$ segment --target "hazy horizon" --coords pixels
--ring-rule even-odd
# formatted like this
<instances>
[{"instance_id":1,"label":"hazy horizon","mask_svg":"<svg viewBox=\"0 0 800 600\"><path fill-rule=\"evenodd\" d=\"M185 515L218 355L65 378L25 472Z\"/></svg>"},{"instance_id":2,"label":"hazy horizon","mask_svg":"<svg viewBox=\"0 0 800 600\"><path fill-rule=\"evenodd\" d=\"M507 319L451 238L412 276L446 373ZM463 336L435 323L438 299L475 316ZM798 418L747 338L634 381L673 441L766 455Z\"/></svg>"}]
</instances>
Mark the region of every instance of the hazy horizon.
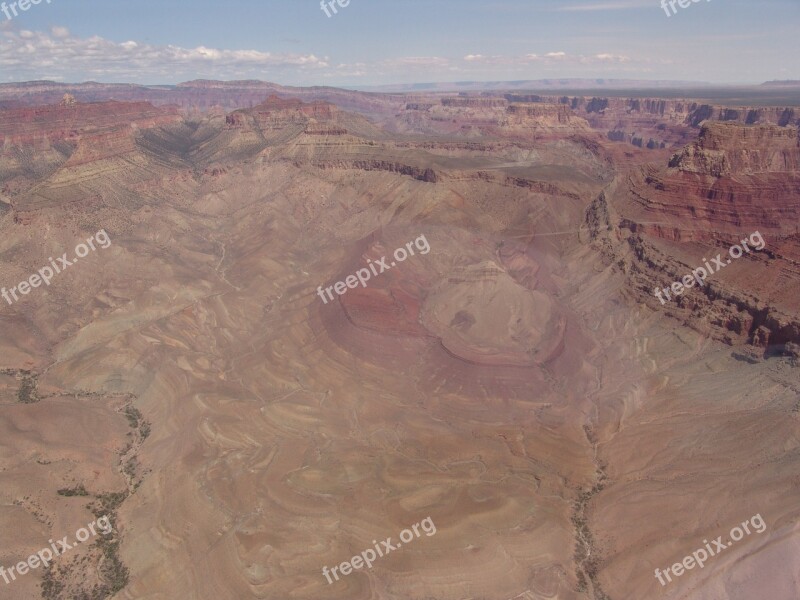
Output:
<instances>
[{"instance_id":1,"label":"hazy horizon","mask_svg":"<svg viewBox=\"0 0 800 600\"><path fill-rule=\"evenodd\" d=\"M288 85L326 85L355 88L434 81L510 81L554 78L668 80L740 85L769 80L800 79L800 74L784 62L797 49L792 41L800 18L800 5L790 0L765 0L761 2L699 2L668 16L657 0L571 1L545 0L534 5L519 1L441 0L434 5L417 0L401 3L353 0L333 14L315 1L291 3L246 1L236 5L236 10L221 10L206 0L195 3L145 0L132 6L88 0L77 5L56 1L0 11L0 65L6 82L41 80L119 82L158 85L198 79L261 79Z\"/></svg>"}]
</instances>

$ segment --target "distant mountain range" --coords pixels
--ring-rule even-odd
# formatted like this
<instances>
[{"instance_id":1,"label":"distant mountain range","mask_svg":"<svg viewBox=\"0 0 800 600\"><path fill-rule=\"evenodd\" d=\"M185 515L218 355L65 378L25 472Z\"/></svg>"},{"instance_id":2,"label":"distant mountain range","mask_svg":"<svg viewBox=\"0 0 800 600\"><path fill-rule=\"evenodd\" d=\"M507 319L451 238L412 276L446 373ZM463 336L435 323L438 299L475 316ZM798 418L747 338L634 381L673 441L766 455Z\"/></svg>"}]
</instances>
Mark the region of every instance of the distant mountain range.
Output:
<instances>
[{"instance_id":1,"label":"distant mountain range","mask_svg":"<svg viewBox=\"0 0 800 600\"><path fill-rule=\"evenodd\" d=\"M65 94L70 94L79 102L100 102L112 100L132 102L146 101L156 105L174 105L203 112L214 109L231 110L255 106L271 95L298 98L305 101L324 100L346 109L367 113L383 111L388 95L401 104L423 94L501 95L505 92L525 92L545 95L602 97L688 99L729 106L800 106L800 81L774 81L751 85L725 86L706 82L618 79L542 79L489 82L418 83L356 88L340 88L325 86L297 87L256 80L223 81L196 80L170 85L148 85L92 82L68 83L49 81L36 81L0 84L0 108L8 108L59 103Z\"/></svg>"},{"instance_id":2,"label":"distant mountain range","mask_svg":"<svg viewBox=\"0 0 800 600\"><path fill-rule=\"evenodd\" d=\"M616 79L601 79L557 78L552 79L498 81L482 82L478 81L440 82L385 85L381 86L342 86L351 89L385 92L455 91L511 90L524 89L572 89L590 90L595 89L657 89L690 88L694 89L720 87L726 87L705 82L689 81Z\"/></svg>"}]
</instances>

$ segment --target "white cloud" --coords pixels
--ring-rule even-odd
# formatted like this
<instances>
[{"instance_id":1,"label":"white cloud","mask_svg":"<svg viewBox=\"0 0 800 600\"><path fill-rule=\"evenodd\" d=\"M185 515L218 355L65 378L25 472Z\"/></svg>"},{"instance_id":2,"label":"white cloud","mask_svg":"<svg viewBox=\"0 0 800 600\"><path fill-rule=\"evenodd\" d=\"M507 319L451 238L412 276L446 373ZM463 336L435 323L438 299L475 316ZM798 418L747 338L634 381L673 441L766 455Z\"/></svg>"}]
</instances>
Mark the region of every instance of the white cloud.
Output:
<instances>
[{"instance_id":1,"label":"white cloud","mask_svg":"<svg viewBox=\"0 0 800 600\"><path fill-rule=\"evenodd\" d=\"M470 54L463 57L464 62L497 65L524 65L533 63L546 64L551 63L583 65L587 64L618 63L630 61L630 57L608 53L599 53L591 56L579 55L571 55L561 51L552 51L541 55L534 53L530 53L523 56L486 56L478 54Z\"/></svg>"},{"instance_id":2,"label":"white cloud","mask_svg":"<svg viewBox=\"0 0 800 600\"><path fill-rule=\"evenodd\" d=\"M391 67L444 67L449 65L449 59L438 57L401 57L399 58L389 59L382 62L383 65Z\"/></svg>"},{"instance_id":3,"label":"white cloud","mask_svg":"<svg viewBox=\"0 0 800 600\"><path fill-rule=\"evenodd\" d=\"M597 60L601 61L614 62L627 62L631 60L629 57L621 55L615 55L608 53L602 53L594 56Z\"/></svg>"},{"instance_id":4,"label":"white cloud","mask_svg":"<svg viewBox=\"0 0 800 600\"><path fill-rule=\"evenodd\" d=\"M623 67L626 72L642 71L643 61L605 51L584 55L557 50L519 55L491 55L474 52L458 57L424 56L407 56L348 63L309 53L274 53L251 49L235 50L200 45L190 48L173 45L154 45L135 40L113 41L99 36L79 37L64 27L53 27L48 32L21 30L0 22L0 70L4 80L13 81L44 79L73 82L91 80L110 82L155 83L174 83L195 79L258 79L298 85L313 85L323 78L327 81L346 83L370 79L388 82L409 81L450 81L456 74L460 79L515 78L535 78L543 76L585 76L586 69L607 74L618 74Z\"/></svg>"},{"instance_id":5,"label":"white cloud","mask_svg":"<svg viewBox=\"0 0 800 600\"><path fill-rule=\"evenodd\" d=\"M595 11L618 10L626 10L644 8L652 8L654 5L653 0L618 0L610 2L597 2L586 4L571 5L559 7L553 10L560 12L574 12Z\"/></svg>"},{"instance_id":6,"label":"white cloud","mask_svg":"<svg viewBox=\"0 0 800 600\"><path fill-rule=\"evenodd\" d=\"M270 72L286 69L325 69L329 67L328 59L311 54L277 54L255 50L231 50L206 47L186 48L172 45L162 46L145 44L131 40L119 43L96 36L84 38L73 35L65 27L54 27L48 32L18 31L8 27L0 29L0 70L11 74L14 79L36 79L55 70L62 71L68 80L91 78L125 80L193 78L199 76L229 79L240 76L268 76Z\"/></svg>"}]
</instances>

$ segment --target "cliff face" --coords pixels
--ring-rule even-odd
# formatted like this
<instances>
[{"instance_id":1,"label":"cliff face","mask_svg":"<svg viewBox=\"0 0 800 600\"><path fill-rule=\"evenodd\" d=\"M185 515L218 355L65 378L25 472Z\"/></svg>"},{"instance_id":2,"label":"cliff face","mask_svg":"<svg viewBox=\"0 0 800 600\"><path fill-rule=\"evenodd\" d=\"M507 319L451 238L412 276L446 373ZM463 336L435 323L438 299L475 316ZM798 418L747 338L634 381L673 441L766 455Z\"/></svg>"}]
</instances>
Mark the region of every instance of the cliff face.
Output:
<instances>
[{"instance_id":1,"label":"cliff face","mask_svg":"<svg viewBox=\"0 0 800 600\"><path fill-rule=\"evenodd\" d=\"M522 118L520 119L530 118L534 119L537 123L551 126L562 125L571 125L577 128L581 128L585 127L585 121L577 117L574 112L564 105L556 104L537 104L533 105L519 104L511 104L507 110L508 114Z\"/></svg>"},{"instance_id":2,"label":"cliff face","mask_svg":"<svg viewBox=\"0 0 800 600\"><path fill-rule=\"evenodd\" d=\"M106 158L124 155L135 151L137 140L143 130L179 123L181 119L175 107L157 108L148 103L101 102L97 103L15 108L0 111L0 178L3 182L3 190L8 193L17 193L30 187L38 178L54 172L62 166L75 166Z\"/></svg>"},{"instance_id":3,"label":"cliff face","mask_svg":"<svg viewBox=\"0 0 800 600\"><path fill-rule=\"evenodd\" d=\"M110 182L124 180L144 191L185 169L195 169L219 178L241 161L271 161L332 171L405 177L418 182L469 188L490 188L560 202L570 210L586 201L587 190L598 190L612 168L629 169L590 207L587 218L601 248L627 268L634 288L649 303L655 302L652 289L678 279L709 257L758 228L768 242L764 251L742 259L701 288L663 309L690 316L699 326L732 343L749 341L763 345L797 341L797 320L789 308L800 287L797 224L800 220L800 151L797 128L769 124L748 126L732 122L706 121L697 138L659 164L624 163L616 145L592 131L586 118L607 118L619 103L597 99L577 104L575 111L568 102L510 102L506 99L445 98L435 102L409 103L399 114L395 128L428 133L425 138L392 132L330 103L272 96L250 108L198 121L183 121L173 109L158 109L146 103L105 103L9 109L0 113L0 133L3 137L0 172L4 177L3 195L16 200L4 204L18 223L31 223L38 209L53 202L74 203L76 213L95 210ZM636 115L674 116L691 108L672 101L645 101L627 108ZM741 293L737 285L751 289L755 280L771 304ZM30 191L41 177L48 177L59 193ZM601 235L604 225L617 228L613 235ZM528 213L524 204L512 218Z\"/></svg>"},{"instance_id":4,"label":"cliff face","mask_svg":"<svg viewBox=\"0 0 800 600\"><path fill-rule=\"evenodd\" d=\"M493 108L497 107L504 108L509 104L504 98L482 97L457 97L455 98L445 98L441 99L441 105L446 107L465 108Z\"/></svg>"},{"instance_id":5,"label":"cliff face","mask_svg":"<svg viewBox=\"0 0 800 600\"><path fill-rule=\"evenodd\" d=\"M800 112L791 107L732 107L701 103L697 101L677 99L561 96L505 94L507 101L535 104L559 103L569 107L575 115L584 118L593 129L604 131L610 141L626 142L639 147L651 149L683 146L694 138L697 129L705 122L723 122L750 125L756 124L784 126L800 124Z\"/></svg>"},{"instance_id":6,"label":"cliff face","mask_svg":"<svg viewBox=\"0 0 800 600\"><path fill-rule=\"evenodd\" d=\"M572 109L576 116L586 119L593 128L612 134L612 138L642 147L681 146L689 142L702 122L707 120L753 124L798 125L800 111L790 106L729 106L689 99L633 98L593 96L568 96L512 93L493 96L481 92L455 96L441 92L380 94L325 87L295 88L262 81L218 81L196 80L172 86L144 86L124 84L65 84L44 81L15 84L0 84L0 106L57 104L65 93L72 94L80 102L103 102L112 99L128 102L150 102L157 106L172 105L193 111L229 111L257 106L267 96L277 94L285 98L296 98L305 102L320 101L334 103L342 109L392 121L395 114L407 107L420 109L441 106L452 108L503 108L509 104L520 103L564 104Z\"/></svg>"},{"instance_id":7,"label":"cliff face","mask_svg":"<svg viewBox=\"0 0 800 600\"><path fill-rule=\"evenodd\" d=\"M134 103L106 102L102 103L48 106L29 108L19 108L0 111L0 137L2 144L0 151L0 160L13 161L16 153L22 149L29 149L47 152L55 150L74 161L84 162L133 150L138 130L176 123L181 120L175 108L157 108L145 102Z\"/></svg>"},{"instance_id":8,"label":"cliff face","mask_svg":"<svg viewBox=\"0 0 800 600\"><path fill-rule=\"evenodd\" d=\"M574 116L569 108L562 105L508 105L504 99L446 99L435 105L410 103L400 116L415 130L434 134L439 131L456 132L464 142L402 135L379 128L362 117L342 110L331 104L323 102L304 103L296 99L284 99L273 96L253 108L234 111L225 117L225 131L203 146L202 160L222 160L226 157L259 155L273 159L281 158L296 164L309 164L327 170L381 171L405 175L419 181L432 183L447 179L501 182L510 187L521 187L573 199L578 197L573 186L563 186L557 181L538 181L526 168L514 173L487 172L480 169L505 164L511 169L518 165L529 166L527 147L533 138L558 145L558 151L544 147L536 153L543 165L551 160L560 164L557 179L563 179L569 164L588 166L592 177L607 177L609 166L604 160L597 160L596 153L604 153L598 144L588 139L592 135L585 121ZM461 159L466 159L472 168L454 173L451 166ZM494 155L495 161L487 160L487 154ZM588 138L576 138L582 133Z\"/></svg>"},{"instance_id":9,"label":"cliff face","mask_svg":"<svg viewBox=\"0 0 800 600\"><path fill-rule=\"evenodd\" d=\"M750 342L766 350L800 341L800 318L795 307L800 288L800 154L797 128L768 125L755 126L707 122L698 139L674 155L667 166L643 166L621 179L587 211L587 222L598 233L605 224L617 229L613 234L599 234L599 246L623 265L639 298L690 322L694 326L730 343ZM721 252L724 261L729 249L757 231L765 241L763 249L725 263L707 281L662 307L653 295L654 288L665 288Z\"/></svg>"},{"instance_id":10,"label":"cliff face","mask_svg":"<svg viewBox=\"0 0 800 600\"><path fill-rule=\"evenodd\" d=\"M697 127L704 121L714 121L733 122L743 124L771 124L783 126L797 124L800 114L790 107L735 107L707 104L690 100L647 98L536 96L530 100L534 102L558 102L569 106L578 114L585 117L594 126L599 127L610 124L616 119L653 117Z\"/></svg>"},{"instance_id":11,"label":"cliff face","mask_svg":"<svg viewBox=\"0 0 800 600\"><path fill-rule=\"evenodd\" d=\"M511 103L502 98L489 97L442 98L437 104L408 103L399 115L400 121L395 120L392 124L393 129L400 132L407 132L454 135L466 138L490 137L512 139L549 136L554 137L588 132L590 128L585 119L579 117L567 106L556 103L539 103L535 104Z\"/></svg>"},{"instance_id":12,"label":"cliff face","mask_svg":"<svg viewBox=\"0 0 800 600\"><path fill-rule=\"evenodd\" d=\"M797 172L800 165L800 143L797 129L793 127L765 126L749 128L727 123L710 122L702 128L699 138L672 158L669 166L685 172L711 175L715 177L737 173L764 173Z\"/></svg>"},{"instance_id":13,"label":"cliff face","mask_svg":"<svg viewBox=\"0 0 800 600\"><path fill-rule=\"evenodd\" d=\"M305 103L298 99L282 99L273 95L264 102L251 109L235 111L226 117L226 124L231 128L243 128L249 116L253 124L262 130L277 130L287 126L296 124L313 126L317 121L333 125L338 122L339 112L337 107L329 103L320 101L309 103ZM339 127L340 132L346 132L345 127Z\"/></svg>"},{"instance_id":14,"label":"cliff face","mask_svg":"<svg viewBox=\"0 0 800 600\"><path fill-rule=\"evenodd\" d=\"M135 180L142 191L174 171L190 168L217 176L244 162L275 161L333 171L395 174L428 184L448 180L458 185L501 186L511 189L579 202L584 190L609 177L609 162L597 140L593 139L587 124L564 105L508 105L506 100L438 102L430 112L409 110L417 116L419 128L431 132L456 130L471 132L462 141L399 135L328 102L271 96L253 107L200 119L179 117L175 109L159 109L145 103L97 103L9 110L2 126L7 146L0 165L6 175L4 190L17 198L14 203L15 219L30 224L39 208L57 202L74 203L77 210L89 210L105 193L94 185L100 181ZM32 173L31 160L18 158L20 144L35 146L35 160L41 163ZM41 177L48 177L60 187L57 194L34 189L34 182ZM576 184L569 175L579 168L585 181ZM532 138L545 142L538 150L532 150ZM536 168L531 168L531 158L535 155Z\"/></svg>"},{"instance_id":15,"label":"cliff face","mask_svg":"<svg viewBox=\"0 0 800 600\"><path fill-rule=\"evenodd\" d=\"M125 124L134 125L138 127L149 127L178 121L177 109L173 107L157 108L146 102L112 102L67 105L57 105L6 109L0 111L0 136L4 146L13 145L31 145L46 139L52 140L73 138L84 133L90 133L109 128L117 128Z\"/></svg>"},{"instance_id":16,"label":"cliff face","mask_svg":"<svg viewBox=\"0 0 800 600\"><path fill-rule=\"evenodd\" d=\"M787 219L797 221L800 216L798 192L800 188L798 132L795 127L755 126L721 123L710 123L702 129L699 138L671 157L667 168L648 166L633 174L631 188L638 199L636 206L646 221L658 221L660 215L674 216L686 223L703 224L711 231L721 228L728 230L749 224L779 227ZM703 232L696 232L688 238L695 238Z\"/></svg>"}]
</instances>

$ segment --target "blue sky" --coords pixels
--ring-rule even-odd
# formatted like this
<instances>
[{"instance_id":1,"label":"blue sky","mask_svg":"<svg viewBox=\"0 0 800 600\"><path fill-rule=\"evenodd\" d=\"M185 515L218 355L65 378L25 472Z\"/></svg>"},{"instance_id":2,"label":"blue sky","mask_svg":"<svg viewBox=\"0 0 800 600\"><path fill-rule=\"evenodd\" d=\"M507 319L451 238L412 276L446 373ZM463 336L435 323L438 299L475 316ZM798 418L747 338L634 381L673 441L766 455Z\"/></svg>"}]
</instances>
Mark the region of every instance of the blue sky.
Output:
<instances>
[{"instance_id":1,"label":"blue sky","mask_svg":"<svg viewBox=\"0 0 800 600\"><path fill-rule=\"evenodd\" d=\"M328 18L317 0L55 0L44 0L9 19L0 11L0 82L33 80L175 83L196 78L268 80L287 85L345 85L354 87L395 83L510 80L569 77L707 81L721 83L756 83L773 79L799 79L800 0L700 0L668 17L657 0L353 0Z\"/></svg>"}]
</instances>

